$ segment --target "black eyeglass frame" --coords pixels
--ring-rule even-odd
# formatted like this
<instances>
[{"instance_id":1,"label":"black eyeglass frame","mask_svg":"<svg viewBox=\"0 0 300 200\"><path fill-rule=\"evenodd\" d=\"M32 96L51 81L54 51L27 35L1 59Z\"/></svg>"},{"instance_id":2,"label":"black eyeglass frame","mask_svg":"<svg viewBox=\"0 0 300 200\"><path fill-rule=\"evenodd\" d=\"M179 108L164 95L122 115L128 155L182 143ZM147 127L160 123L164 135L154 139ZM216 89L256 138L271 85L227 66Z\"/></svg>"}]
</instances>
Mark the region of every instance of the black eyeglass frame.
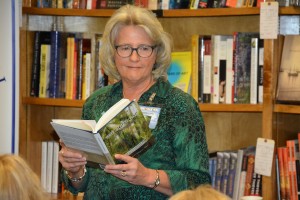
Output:
<instances>
[{"instance_id":1,"label":"black eyeglass frame","mask_svg":"<svg viewBox=\"0 0 300 200\"><path fill-rule=\"evenodd\" d=\"M133 51L137 51L136 52L138 56L143 58L147 58L151 56L154 50L157 46L156 45L152 46L148 45L143 45L139 46L136 48L134 48L128 45L115 45L115 48L117 53L120 57L125 58L130 57L132 55ZM131 49L131 53L127 56L124 56L126 57L120 55L118 51L119 46L120 47L124 47L122 46L126 46L130 48ZM139 48L143 48L144 47L150 47L152 51L151 52L149 56L145 57L140 55L138 51Z\"/></svg>"}]
</instances>

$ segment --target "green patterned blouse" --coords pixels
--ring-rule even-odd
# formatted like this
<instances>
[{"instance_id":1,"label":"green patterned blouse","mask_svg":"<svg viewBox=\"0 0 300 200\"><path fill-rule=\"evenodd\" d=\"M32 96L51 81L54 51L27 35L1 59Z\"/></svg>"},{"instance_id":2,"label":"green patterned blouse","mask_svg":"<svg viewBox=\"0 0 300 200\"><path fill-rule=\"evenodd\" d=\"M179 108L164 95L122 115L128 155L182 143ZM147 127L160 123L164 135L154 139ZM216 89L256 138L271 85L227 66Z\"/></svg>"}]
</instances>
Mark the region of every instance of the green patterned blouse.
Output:
<instances>
[{"instance_id":1,"label":"green patterned blouse","mask_svg":"<svg viewBox=\"0 0 300 200\"><path fill-rule=\"evenodd\" d=\"M156 142L145 152L138 158L141 163L148 168L164 170L169 177L173 193L198 186L199 184L210 183L211 180L208 169L208 152L203 118L196 102L190 95L172 86L169 82L158 79L156 83L146 92L143 94L138 103L146 106L150 104L148 100L153 93L157 93L156 94L150 106L162 108L157 125L152 131ZM168 199L167 196L147 187L130 184L111 175L106 173L101 169L87 168L87 173L83 181L82 187L77 190L71 186L69 181L63 172L62 178L65 185L72 193L85 192L84 199L89 200L109 199L113 200L134 199L155 200ZM114 104L122 98L122 85L120 82L100 89L94 92L87 100L84 106L82 116L83 119L94 119L97 121L102 115L106 111Z\"/></svg>"}]
</instances>

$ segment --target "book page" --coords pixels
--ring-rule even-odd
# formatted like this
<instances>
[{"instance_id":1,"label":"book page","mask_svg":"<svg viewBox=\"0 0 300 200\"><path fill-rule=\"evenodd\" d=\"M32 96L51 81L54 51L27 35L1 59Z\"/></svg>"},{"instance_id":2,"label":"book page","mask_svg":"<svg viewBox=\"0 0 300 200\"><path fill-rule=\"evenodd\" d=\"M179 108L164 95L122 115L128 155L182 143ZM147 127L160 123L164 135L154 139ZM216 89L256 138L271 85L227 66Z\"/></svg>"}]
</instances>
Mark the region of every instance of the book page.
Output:
<instances>
[{"instance_id":1,"label":"book page","mask_svg":"<svg viewBox=\"0 0 300 200\"><path fill-rule=\"evenodd\" d=\"M57 124L63 125L66 126L71 127L88 131L93 131L96 124L97 123L93 120L70 120L60 119L62 120L58 119L53 119L52 121Z\"/></svg>"},{"instance_id":2,"label":"book page","mask_svg":"<svg viewBox=\"0 0 300 200\"><path fill-rule=\"evenodd\" d=\"M69 127L62 125L54 123L51 123L56 132L62 140L67 147L79 150L100 155L103 155L103 153L94 137L93 133L78 129Z\"/></svg>"}]
</instances>

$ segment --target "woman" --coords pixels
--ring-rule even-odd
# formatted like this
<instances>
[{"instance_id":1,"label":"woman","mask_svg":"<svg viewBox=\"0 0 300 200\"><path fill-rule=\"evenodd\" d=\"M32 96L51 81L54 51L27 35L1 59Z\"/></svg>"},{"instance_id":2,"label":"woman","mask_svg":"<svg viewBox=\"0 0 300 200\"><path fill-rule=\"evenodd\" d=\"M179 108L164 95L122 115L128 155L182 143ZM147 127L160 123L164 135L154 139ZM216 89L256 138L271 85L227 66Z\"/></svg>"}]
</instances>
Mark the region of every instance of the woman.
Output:
<instances>
[{"instance_id":1,"label":"woman","mask_svg":"<svg viewBox=\"0 0 300 200\"><path fill-rule=\"evenodd\" d=\"M230 198L224 194L215 189L210 185L201 185L196 188L192 190L185 190L178 193L171 197L170 200L230 200Z\"/></svg>"},{"instance_id":2,"label":"woman","mask_svg":"<svg viewBox=\"0 0 300 200\"><path fill-rule=\"evenodd\" d=\"M105 111L122 98L134 99L141 105L161 108L158 121L151 131L156 140L152 147L137 158L118 154L114 157L126 164L106 165L105 170L85 168L86 158L78 152L67 150L63 143L59 158L61 163L66 172L63 173L63 179L67 188L74 193L81 191L85 192L85 199L165 199L179 191L194 187L200 184L209 183L210 179L208 168L208 153L203 119L197 104L191 96L172 86L167 80L167 70L171 62L171 56L172 42L170 37L163 29L160 23L151 11L126 4L116 12L107 23L104 31L100 55L100 61L107 75L116 79L117 83L100 89L93 93L86 102L83 109L82 118L98 120Z\"/></svg>"},{"instance_id":3,"label":"woman","mask_svg":"<svg viewBox=\"0 0 300 200\"><path fill-rule=\"evenodd\" d=\"M31 169L25 161L20 157L16 155L5 154L0 156L0 199L3 200L41 200L41 199L45 200L50 199L41 187L39 178Z\"/></svg>"}]
</instances>

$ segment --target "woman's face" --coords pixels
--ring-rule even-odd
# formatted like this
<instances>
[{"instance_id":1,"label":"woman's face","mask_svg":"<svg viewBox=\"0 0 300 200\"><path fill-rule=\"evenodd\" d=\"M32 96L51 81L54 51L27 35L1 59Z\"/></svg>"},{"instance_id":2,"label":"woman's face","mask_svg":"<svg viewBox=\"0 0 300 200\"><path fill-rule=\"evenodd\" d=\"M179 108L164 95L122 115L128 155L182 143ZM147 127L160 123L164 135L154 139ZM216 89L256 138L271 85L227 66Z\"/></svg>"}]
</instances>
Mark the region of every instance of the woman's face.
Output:
<instances>
[{"instance_id":1,"label":"woman's face","mask_svg":"<svg viewBox=\"0 0 300 200\"><path fill-rule=\"evenodd\" d=\"M140 57L137 53L137 51L133 51L129 57L121 57L116 51L114 56L117 69L120 74L121 78L125 81L136 82L147 80L152 76L151 74L156 58L156 50L154 49L150 57L144 58L146 57ZM137 48L143 45L153 46L153 42L147 34L142 28L138 26L131 25L129 26L125 26L121 28L116 38L115 44L116 46L125 45L129 46L133 48Z\"/></svg>"}]
</instances>

